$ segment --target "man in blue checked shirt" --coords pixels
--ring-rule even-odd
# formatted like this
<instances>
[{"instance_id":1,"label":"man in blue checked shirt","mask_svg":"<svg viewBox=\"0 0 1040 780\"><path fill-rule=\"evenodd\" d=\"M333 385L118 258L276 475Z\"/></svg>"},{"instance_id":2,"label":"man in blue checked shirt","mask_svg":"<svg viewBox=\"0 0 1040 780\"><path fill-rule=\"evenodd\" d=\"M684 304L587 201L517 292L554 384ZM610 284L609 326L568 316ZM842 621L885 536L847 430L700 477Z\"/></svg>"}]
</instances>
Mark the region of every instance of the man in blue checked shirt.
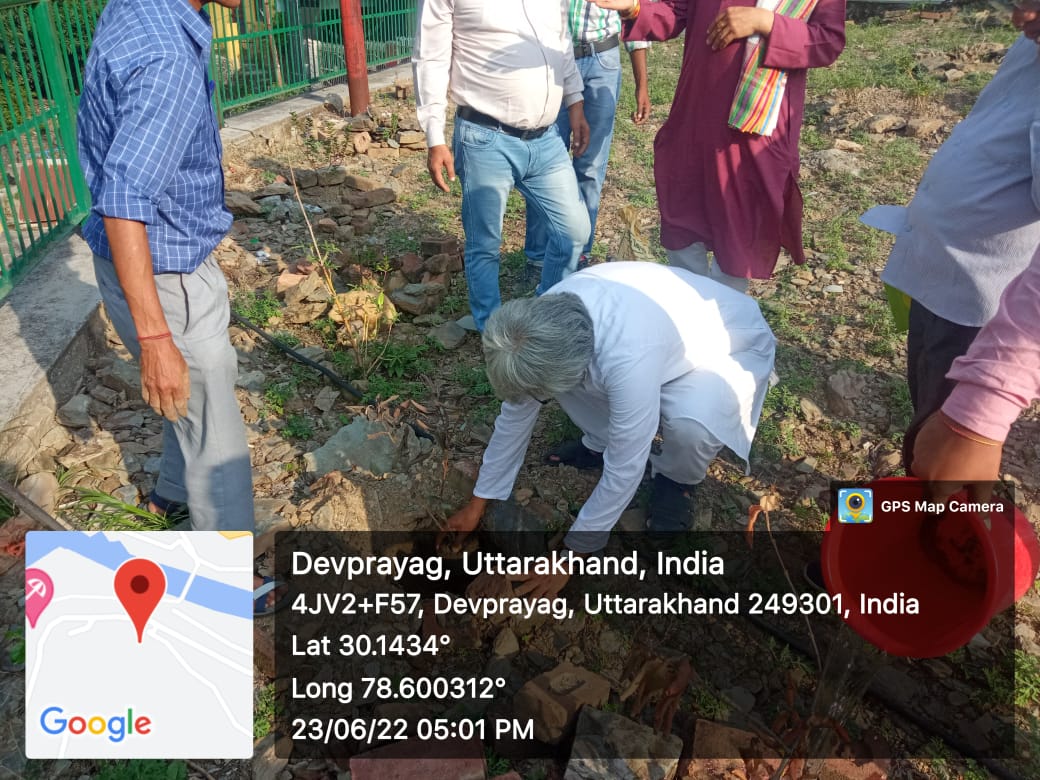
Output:
<instances>
[{"instance_id":1,"label":"man in blue checked shirt","mask_svg":"<svg viewBox=\"0 0 1040 780\"><path fill-rule=\"evenodd\" d=\"M620 49L623 45L629 53L634 80L636 107L631 119L637 124L645 124L650 114L647 62L648 42L620 41L621 21L618 12L600 8L585 0L569 0L568 20L573 42L575 60L583 82L584 113L589 126L589 146L583 155L574 157L573 164L582 200L589 214L591 229L579 262L579 268L588 264L594 239L601 194L611 149L614 125L622 78ZM548 238L544 219L537 210L527 209L525 253L531 266L539 267L544 259ZM567 144L571 132L568 112L562 108L556 121L559 132Z\"/></svg>"},{"instance_id":2,"label":"man in blue checked shirt","mask_svg":"<svg viewBox=\"0 0 1040 780\"><path fill-rule=\"evenodd\" d=\"M141 364L142 397L165 421L161 470L149 502L151 511L164 515L187 509L193 530L254 530L251 466L242 418L234 390L238 364L227 331L230 316L227 283L212 253L233 221L225 206L219 130L211 98L213 86L208 73L212 30L201 0L111 0L101 14L86 67L78 119L79 152L93 204L82 233L95 255L95 272L106 310L122 341ZM241 0L216 0L223 7L237 8ZM272 598L258 602L261 613Z\"/></svg>"}]
</instances>

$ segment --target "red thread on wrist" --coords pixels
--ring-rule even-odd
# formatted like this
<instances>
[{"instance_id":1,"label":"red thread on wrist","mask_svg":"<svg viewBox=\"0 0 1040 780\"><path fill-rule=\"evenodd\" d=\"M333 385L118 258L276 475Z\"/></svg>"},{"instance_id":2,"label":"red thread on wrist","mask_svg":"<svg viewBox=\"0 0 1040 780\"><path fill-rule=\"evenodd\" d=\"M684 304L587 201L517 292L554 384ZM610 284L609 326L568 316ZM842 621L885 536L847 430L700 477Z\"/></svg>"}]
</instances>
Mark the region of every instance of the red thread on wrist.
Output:
<instances>
[{"instance_id":1,"label":"red thread on wrist","mask_svg":"<svg viewBox=\"0 0 1040 780\"><path fill-rule=\"evenodd\" d=\"M1001 442L987 439L958 424L946 415L940 412L940 418L946 427L953 432L962 437L979 444L987 446L1000 446Z\"/></svg>"},{"instance_id":2,"label":"red thread on wrist","mask_svg":"<svg viewBox=\"0 0 1040 780\"><path fill-rule=\"evenodd\" d=\"M138 340L139 342L160 340L168 338L172 338L172 334L168 331L163 333L149 336L138 336Z\"/></svg>"}]
</instances>

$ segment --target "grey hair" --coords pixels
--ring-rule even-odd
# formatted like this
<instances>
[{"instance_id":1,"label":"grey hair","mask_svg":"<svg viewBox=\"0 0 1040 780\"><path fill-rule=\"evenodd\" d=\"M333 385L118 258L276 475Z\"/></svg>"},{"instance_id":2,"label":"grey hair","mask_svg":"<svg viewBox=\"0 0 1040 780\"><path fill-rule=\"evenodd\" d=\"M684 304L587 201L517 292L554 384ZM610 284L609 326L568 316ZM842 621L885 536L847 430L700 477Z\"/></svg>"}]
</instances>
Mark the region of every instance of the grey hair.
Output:
<instances>
[{"instance_id":1,"label":"grey hair","mask_svg":"<svg viewBox=\"0 0 1040 780\"><path fill-rule=\"evenodd\" d=\"M594 334L590 315L579 297L571 293L556 293L533 298L508 301L493 313L487 321L482 339L489 380L501 400L516 401L528 396L543 400L571 390L580 383L593 356Z\"/></svg>"}]
</instances>

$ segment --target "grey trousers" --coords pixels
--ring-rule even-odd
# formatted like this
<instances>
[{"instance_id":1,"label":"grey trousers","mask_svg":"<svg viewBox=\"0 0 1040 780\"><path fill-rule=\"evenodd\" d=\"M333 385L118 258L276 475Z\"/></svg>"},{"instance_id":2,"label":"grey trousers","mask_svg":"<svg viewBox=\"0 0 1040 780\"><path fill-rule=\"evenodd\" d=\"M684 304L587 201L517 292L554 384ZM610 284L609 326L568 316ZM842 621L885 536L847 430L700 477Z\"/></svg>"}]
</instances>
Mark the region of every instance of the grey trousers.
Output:
<instances>
[{"instance_id":1,"label":"grey trousers","mask_svg":"<svg viewBox=\"0 0 1040 780\"><path fill-rule=\"evenodd\" d=\"M212 255L192 274L157 274L155 280L160 302L174 341L189 367L191 385L187 416L172 422L164 420L163 445L160 472L154 491L162 500L188 504L193 530L254 530L254 515L251 466L243 421L234 388L237 375L237 358L228 336L230 312L226 279ZM123 343L138 361L141 353L136 330L112 262L95 255L94 264L98 284L107 313Z\"/></svg>"},{"instance_id":2,"label":"grey trousers","mask_svg":"<svg viewBox=\"0 0 1040 780\"><path fill-rule=\"evenodd\" d=\"M679 250L666 250L669 265L685 269L699 275L708 277L742 293L746 294L749 288L749 279L730 276L720 270L717 261L709 259L705 243L698 242Z\"/></svg>"}]
</instances>

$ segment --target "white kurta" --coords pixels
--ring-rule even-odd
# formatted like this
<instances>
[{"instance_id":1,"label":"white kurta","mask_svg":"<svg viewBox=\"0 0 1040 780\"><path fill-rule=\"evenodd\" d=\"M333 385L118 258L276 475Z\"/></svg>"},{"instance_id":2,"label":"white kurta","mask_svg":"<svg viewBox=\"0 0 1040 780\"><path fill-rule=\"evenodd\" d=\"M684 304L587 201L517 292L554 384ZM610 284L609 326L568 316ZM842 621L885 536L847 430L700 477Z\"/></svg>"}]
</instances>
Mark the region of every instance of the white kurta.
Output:
<instances>
[{"instance_id":1,"label":"white kurta","mask_svg":"<svg viewBox=\"0 0 1040 780\"><path fill-rule=\"evenodd\" d=\"M680 377L695 379L698 391L683 401L682 415L696 421L721 442L747 461L774 362L775 339L755 300L705 277L667 266L640 262L605 263L569 276L545 294L572 293L580 297L590 314L594 331L594 355L582 384L557 399L564 409L578 405L605 405L608 410L603 475L578 516L566 544L578 552L593 552L603 546L590 540L608 534L638 489L661 418L662 387ZM503 405L485 454L474 494L487 499L508 499L523 461L541 405L534 398Z\"/></svg>"}]
</instances>

